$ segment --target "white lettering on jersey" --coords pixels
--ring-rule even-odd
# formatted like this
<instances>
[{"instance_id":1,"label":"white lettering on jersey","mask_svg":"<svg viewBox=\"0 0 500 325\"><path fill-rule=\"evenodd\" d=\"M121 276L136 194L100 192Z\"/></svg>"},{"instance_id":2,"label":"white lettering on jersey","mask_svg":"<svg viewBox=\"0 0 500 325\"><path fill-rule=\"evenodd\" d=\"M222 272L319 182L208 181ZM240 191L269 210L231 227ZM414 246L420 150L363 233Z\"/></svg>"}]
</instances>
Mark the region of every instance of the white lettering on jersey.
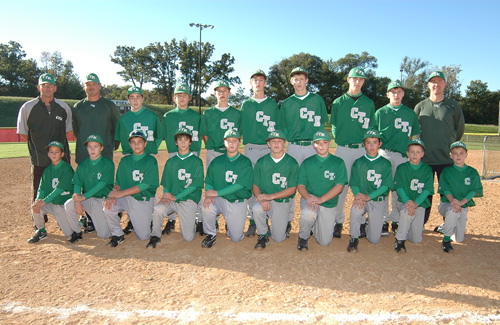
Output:
<instances>
[{"instance_id":1,"label":"white lettering on jersey","mask_svg":"<svg viewBox=\"0 0 500 325\"><path fill-rule=\"evenodd\" d=\"M238 177L238 175L234 174L233 175L233 171L229 170L227 172L226 170L225 178L226 182L234 184L236 181Z\"/></svg>"},{"instance_id":2,"label":"white lettering on jersey","mask_svg":"<svg viewBox=\"0 0 500 325\"><path fill-rule=\"evenodd\" d=\"M54 118L60 121L63 121L63 118L60 116L57 116Z\"/></svg>"},{"instance_id":3,"label":"white lettering on jersey","mask_svg":"<svg viewBox=\"0 0 500 325\"><path fill-rule=\"evenodd\" d=\"M134 131L138 130L142 130L147 137L147 141L154 141L154 131L151 130L150 131L148 126L142 126L140 122L138 122L134 124L133 129Z\"/></svg>"},{"instance_id":4,"label":"white lettering on jersey","mask_svg":"<svg viewBox=\"0 0 500 325\"><path fill-rule=\"evenodd\" d=\"M234 123L232 122L228 122L228 120L226 119L221 119L220 121L220 125L221 129L233 129L234 127Z\"/></svg>"},{"instance_id":5,"label":"white lettering on jersey","mask_svg":"<svg viewBox=\"0 0 500 325\"><path fill-rule=\"evenodd\" d=\"M272 180L273 184L280 185L282 189L283 188L286 188L287 184L287 178L285 177L280 177L282 176L278 173L274 173L272 176Z\"/></svg>"},{"instance_id":6,"label":"white lettering on jersey","mask_svg":"<svg viewBox=\"0 0 500 325\"><path fill-rule=\"evenodd\" d=\"M378 189L381 185L382 181L381 174L378 174L374 171L376 170L368 170L367 173L367 180L374 183L374 184Z\"/></svg>"},{"instance_id":7,"label":"white lettering on jersey","mask_svg":"<svg viewBox=\"0 0 500 325\"><path fill-rule=\"evenodd\" d=\"M139 173L141 172L138 170L134 170L132 174L133 174L132 177L133 175L133 180L136 181L142 182L142 181L144 177L143 178L143 173Z\"/></svg>"},{"instance_id":8,"label":"white lettering on jersey","mask_svg":"<svg viewBox=\"0 0 500 325\"><path fill-rule=\"evenodd\" d=\"M262 122L262 123L264 126L268 126L267 130L268 132L272 132L276 130L275 129L274 127L276 123L274 121L270 121L270 116L265 115L263 111L260 111L256 112L256 121L258 122Z\"/></svg>"},{"instance_id":9,"label":"white lettering on jersey","mask_svg":"<svg viewBox=\"0 0 500 325\"><path fill-rule=\"evenodd\" d=\"M325 170L324 173L324 178L332 180L336 179L335 178L335 173L333 172L329 172L329 170Z\"/></svg>"},{"instance_id":10,"label":"white lettering on jersey","mask_svg":"<svg viewBox=\"0 0 500 325\"><path fill-rule=\"evenodd\" d=\"M189 186L192 182L191 175L190 173L186 173L186 170L184 169L179 169L178 172L178 179L181 180L186 180L186 183L185 188L188 188Z\"/></svg>"},{"instance_id":11,"label":"white lettering on jersey","mask_svg":"<svg viewBox=\"0 0 500 325\"><path fill-rule=\"evenodd\" d=\"M419 180L417 179L412 179L410 186L410 189L413 191L417 191L418 194L422 193L422 190L424 186L424 183L419 183Z\"/></svg>"},{"instance_id":12,"label":"white lettering on jersey","mask_svg":"<svg viewBox=\"0 0 500 325\"><path fill-rule=\"evenodd\" d=\"M300 117L301 119L305 119L309 122L314 122L314 126L318 128L321 124L321 116L316 116L314 111L309 111L308 112L307 107L304 107L300 109Z\"/></svg>"},{"instance_id":13,"label":"white lettering on jersey","mask_svg":"<svg viewBox=\"0 0 500 325\"><path fill-rule=\"evenodd\" d=\"M100 173L97 174L97 179L100 180L102 176L102 174Z\"/></svg>"},{"instance_id":14,"label":"white lettering on jersey","mask_svg":"<svg viewBox=\"0 0 500 325\"><path fill-rule=\"evenodd\" d=\"M182 128L186 128L190 130L192 133L192 141L195 142L199 140L198 137L198 131L195 131L193 126L187 125L185 121L181 121L180 123L179 121L178 129Z\"/></svg>"},{"instance_id":15,"label":"white lettering on jersey","mask_svg":"<svg viewBox=\"0 0 500 325\"><path fill-rule=\"evenodd\" d=\"M367 129L368 129L370 120L370 118L367 118L365 112L359 112L359 109L356 107L352 107L350 117L351 115L351 118L359 120L357 121L362 124L362 128Z\"/></svg>"},{"instance_id":16,"label":"white lettering on jersey","mask_svg":"<svg viewBox=\"0 0 500 325\"><path fill-rule=\"evenodd\" d=\"M465 178L464 183L465 181L465 185L471 185L471 181L470 177L466 177L468 178Z\"/></svg>"},{"instance_id":17,"label":"white lettering on jersey","mask_svg":"<svg viewBox=\"0 0 500 325\"><path fill-rule=\"evenodd\" d=\"M59 183L59 182L58 178L53 178L52 181L52 188L55 189L56 189Z\"/></svg>"},{"instance_id":18,"label":"white lettering on jersey","mask_svg":"<svg viewBox=\"0 0 500 325\"><path fill-rule=\"evenodd\" d=\"M409 124L409 122L402 121L402 119L400 118L396 118L394 121L394 125L396 129L400 129L404 132L408 134L408 136L411 136L412 127Z\"/></svg>"}]
</instances>

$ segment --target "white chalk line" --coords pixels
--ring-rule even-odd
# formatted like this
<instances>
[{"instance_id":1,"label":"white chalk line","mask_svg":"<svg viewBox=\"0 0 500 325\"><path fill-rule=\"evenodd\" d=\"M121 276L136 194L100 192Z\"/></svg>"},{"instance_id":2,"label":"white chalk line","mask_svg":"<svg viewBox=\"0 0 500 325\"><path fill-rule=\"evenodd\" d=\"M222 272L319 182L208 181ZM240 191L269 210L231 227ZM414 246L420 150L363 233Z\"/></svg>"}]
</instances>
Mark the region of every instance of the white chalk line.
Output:
<instances>
[{"instance_id":1,"label":"white chalk line","mask_svg":"<svg viewBox=\"0 0 500 325\"><path fill-rule=\"evenodd\" d=\"M228 311L226 312L202 312L191 309L176 311L141 309L129 311L114 309L105 309L91 308L85 305L68 308L44 307L32 307L24 305L18 302L7 302L0 303L0 310L6 313L17 314L27 313L36 314L45 314L58 317L60 319L64 319L74 315L85 313L89 313L93 316L100 316L113 319L118 321L122 321L132 317L139 318L161 318L171 320L195 321L200 317L210 316L216 318L239 321L255 321L276 322L280 321L289 322L314 322L321 318L322 321L353 322L367 322L380 323L389 321L420 322L430 322L459 320L472 323L491 323L500 322L500 314L495 314L483 315L469 312L429 315L394 313L383 312L371 314L355 312L347 314L324 313L320 312L316 313L301 313L297 314L277 313L237 312Z\"/></svg>"}]
</instances>

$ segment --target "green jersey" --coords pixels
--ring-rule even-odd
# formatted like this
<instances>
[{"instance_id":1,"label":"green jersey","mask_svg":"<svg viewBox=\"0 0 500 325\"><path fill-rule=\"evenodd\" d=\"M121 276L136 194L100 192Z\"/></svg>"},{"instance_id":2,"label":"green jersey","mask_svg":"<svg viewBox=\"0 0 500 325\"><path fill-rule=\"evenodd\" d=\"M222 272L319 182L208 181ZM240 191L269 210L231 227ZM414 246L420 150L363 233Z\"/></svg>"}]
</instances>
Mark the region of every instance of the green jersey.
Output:
<instances>
[{"instance_id":1,"label":"green jersey","mask_svg":"<svg viewBox=\"0 0 500 325\"><path fill-rule=\"evenodd\" d=\"M357 159L354 163L351 170L350 185L358 187L361 193L369 195L371 193L375 191L382 186L387 186L389 190L379 196L386 196L393 187L392 166L389 160L379 155L375 158L371 158L365 155Z\"/></svg>"},{"instance_id":2,"label":"green jersey","mask_svg":"<svg viewBox=\"0 0 500 325\"><path fill-rule=\"evenodd\" d=\"M255 99L251 98L243 102L241 110L241 124L240 133L243 137L244 144L250 143L255 144L267 144L266 139L270 132L281 129L277 124L279 109L278 105L275 101L268 97L263 101L259 103Z\"/></svg>"},{"instance_id":3,"label":"green jersey","mask_svg":"<svg viewBox=\"0 0 500 325\"><path fill-rule=\"evenodd\" d=\"M360 97L352 97L347 94L344 94L333 102L331 110L331 117L332 133L335 139L336 144L343 146L351 144L358 144L363 143L364 135L368 129L375 128L375 109L374 102L366 96L361 94Z\"/></svg>"},{"instance_id":4,"label":"green jersey","mask_svg":"<svg viewBox=\"0 0 500 325\"><path fill-rule=\"evenodd\" d=\"M144 153L144 154L137 156L133 154L125 156L120 161L116 174L116 185L119 185L121 190L128 189L137 185L141 190L141 192L132 195L136 200L141 201L154 197L159 184L159 177L158 164L156 158L149 154ZM146 188L142 190L143 186Z\"/></svg>"},{"instance_id":5,"label":"green jersey","mask_svg":"<svg viewBox=\"0 0 500 325\"><path fill-rule=\"evenodd\" d=\"M286 136L287 141L291 142L300 141L311 141L314 134L316 132L324 129L325 124L328 120L328 116L324 99L319 95L310 93L308 92L305 96L299 97L294 94L284 101L280 109L278 123L282 128Z\"/></svg>"},{"instance_id":6,"label":"green jersey","mask_svg":"<svg viewBox=\"0 0 500 325\"><path fill-rule=\"evenodd\" d=\"M233 107L231 106L223 111L222 111L214 107L212 107L204 112L201 118L200 131L203 136L209 136L206 145L206 149L211 150L215 150L219 152L225 152L224 139L224 133L229 129L240 129L240 120L241 112Z\"/></svg>"},{"instance_id":7,"label":"green jersey","mask_svg":"<svg viewBox=\"0 0 500 325\"><path fill-rule=\"evenodd\" d=\"M113 159L115 129L119 118L119 111L114 103L106 98L101 97L96 101L91 101L84 99L75 104L72 110L73 122L73 129L76 139L76 163L79 164L84 160L89 157L86 147L84 143L89 135L100 135L103 141L103 150L102 155L111 160Z\"/></svg>"},{"instance_id":8,"label":"green jersey","mask_svg":"<svg viewBox=\"0 0 500 325\"><path fill-rule=\"evenodd\" d=\"M335 185L339 184L343 186L348 182L347 172L344 161L340 158L329 154L327 157L323 158L316 154L306 159L299 168L298 180L298 184L304 185L307 191L313 196L320 197L332 189ZM337 206L339 194L333 198L321 204L322 207L332 208Z\"/></svg>"},{"instance_id":9,"label":"green jersey","mask_svg":"<svg viewBox=\"0 0 500 325\"><path fill-rule=\"evenodd\" d=\"M167 160L163 173L161 184L164 189L164 193L168 192L175 196L176 196L176 202L191 200L197 203L200 201L204 180L204 172L202 160L191 152L187 157L180 157L178 154L172 158Z\"/></svg>"},{"instance_id":10,"label":"green jersey","mask_svg":"<svg viewBox=\"0 0 500 325\"><path fill-rule=\"evenodd\" d=\"M416 201L417 199L424 190L429 191L430 195L434 194L434 183L432 170L427 164L421 163L416 170L410 162L406 162L397 167L395 175L395 188L396 190L400 188L404 190L409 200ZM430 202L427 196L424 201L419 206L425 208L430 207ZM401 197L399 196L397 201L403 202Z\"/></svg>"},{"instance_id":11,"label":"green jersey","mask_svg":"<svg viewBox=\"0 0 500 325\"><path fill-rule=\"evenodd\" d=\"M475 206L475 202L473 201L472 197L483 197L483 189L479 175L476 169L467 165L460 167L453 165L443 169L439 181L438 193L442 194L441 201L444 202L449 202L446 196L447 194L451 194L455 199L460 200L468 196L472 192L474 193L467 203L462 206L463 208Z\"/></svg>"},{"instance_id":12,"label":"green jersey","mask_svg":"<svg viewBox=\"0 0 500 325\"><path fill-rule=\"evenodd\" d=\"M69 199L70 199L73 193L73 187L71 183L74 173L74 171L70 164L62 160L55 166L52 164L46 167L42 175L37 195L37 199L43 199L47 203L62 205Z\"/></svg>"},{"instance_id":13,"label":"green jersey","mask_svg":"<svg viewBox=\"0 0 500 325\"><path fill-rule=\"evenodd\" d=\"M157 114L143 107L138 112L129 111L119 118L115 134L115 140L120 141L121 143L123 154L132 154L132 150L129 144L128 139L130 132L137 130L142 130L147 136L148 143L145 149L145 153L152 154L157 154L159 145L160 145L163 138L160 122Z\"/></svg>"},{"instance_id":14,"label":"green jersey","mask_svg":"<svg viewBox=\"0 0 500 325\"><path fill-rule=\"evenodd\" d=\"M463 113L459 104L454 100L447 98L437 104L433 102L428 98L416 105L415 112L419 119L422 131L421 138L424 142L426 146L426 153L422 160L427 164L434 165L450 164L453 162L449 155L449 148L452 143L461 139L465 129L465 123Z\"/></svg>"},{"instance_id":15,"label":"green jersey","mask_svg":"<svg viewBox=\"0 0 500 325\"><path fill-rule=\"evenodd\" d=\"M299 166L296 160L291 156L285 153L283 157L277 162L272 158L271 154L267 154L258 160L254 168L253 175L253 184L257 186L263 194L273 194L284 190L285 189L297 186L298 174ZM295 197L292 195L287 197L279 199L275 199L276 202L283 202L283 200Z\"/></svg>"},{"instance_id":16,"label":"green jersey","mask_svg":"<svg viewBox=\"0 0 500 325\"><path fill-rule=\"evenodd\" d=\"M201 140L199 135L201 115L188 107L186 110L176 108L164 114L162 121L162 129L168 152L171 153L178 151L175 141L174 135L177 130L181 128L189 129L192 133L192 143L190 146L190 151L199 152L201 148Z\"/></svg>"},{"instance_id":17,"label":"green jersey","mask_svg":"<svg viewBox=\"0 0 500 325\"><path fill-rule=\"evenodd\" d=\"M91 197L100 198L106 198L109 193L112 189L114 184L114 177L115 167L113 161L105 157L101 156L94 161L89 158L80 163L77 168L73 178L73 182L76 193L83 193L86 199Z\"/></svg>"},{"instance_id":18,"label":"green jersey","mask_svg":"<svg viewBox=\"0 0 500 325\"><path fill-rule=\"evenodd\" d=\"M217 191L221 190L236 184L240 185L241 189L233 193L221 196L230 202L241 201L250 198L252 194L252 164L249 158L239 153L232 159L228 158L227 154L222 155L215 158L208 167L207 174L205 181L207 189L211 188Z\"/></svg>"},{"instance_id":19,"label":"green jersey","mask_svg":"<svg viewBox=\"0 0 500 325\"><path fill-rule=\"evenodd\" d=\"M381 148L401 153L405 158L406 154L407 146L411 137L421 133L420 125L417 117L414 111L402 104L396 108L389 104L375 111L375 119L378 130L380 131L382 144Z\"/></svg>"}]
</instances>

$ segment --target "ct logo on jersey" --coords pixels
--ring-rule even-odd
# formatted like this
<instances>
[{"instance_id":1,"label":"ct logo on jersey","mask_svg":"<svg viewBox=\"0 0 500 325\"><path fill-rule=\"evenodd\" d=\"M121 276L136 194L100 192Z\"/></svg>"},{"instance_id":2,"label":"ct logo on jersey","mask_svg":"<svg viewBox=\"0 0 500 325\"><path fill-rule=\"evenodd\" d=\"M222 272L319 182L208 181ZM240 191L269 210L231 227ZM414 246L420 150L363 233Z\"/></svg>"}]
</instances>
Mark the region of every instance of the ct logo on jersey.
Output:
<instances>
[{"instance_id":1,"label":"ct logo on jersey","mask_svg":"<svg viewBox=\"0 0 500 325\"><path fill-rule=\"evenodd\" d=\"M225 172L225 178L226 182L234 184L236 181L238 177L238 175L232 173L234 172L229 170Z\"/></svg>"},{"instance_id":2,"label":"ct logo on jersey","mask_svg":"<svg viewBox=\"0 0 500 325\"><path fill-rule=\"evenodd\" d=\"M195 131L193 127L194 126L187 125L185 121L181 121L180 123L179 121L178 129L185 128L189 129L191 131L192 135L192 140L193 142L198 141L198 131Z\"/></svg>"},{"instance_id":3,"label":"ct logo on jersey","mask_svg":"<svg viewBox=\"0 0 500 325\"><path fill-rule=\"evenodd\" d=\"M270 121L270 116L265 115L263 111L260 111L256 112L256 120L257 122L261 122L263 125L268 127L267 130L269 132L275 131L275 129L274 127L276 123L274 121Z\"/></svg>"},{"instance_id":4,"label":"ct logo on jersey","mask_svg":"<svg viewBox=\"0 0 500 325\"><path fill-rule=\"evenodd\" d=\"M181 180L185 180L186 182L185 188L188 188L189 186L192 182L191 175L190 173L186 173L186 170L184 169L179 169L178 172L178 179Z\"/></svg>"},{"instance_id":5,"label":"ct logo on jersey","mask_svg":"<svg viewBox=\"0 0 500 325\"><path fill-rule=\"evenodd\" d=\"M97 179L100 180L102 176L102 174L101 173L97 173Z\"/></svg>"},{"instance_id":6,"label":"ct logo on jersey","mask_svg":"<svg viewBox=\"0 0 500 325\"><path fill-rule=\"evenodd\" d=\"M144 177L142 172L141 174L139 170L134 170L133 173L133 180L137 182L138 180L138 182L142 182L142 181Z\"/></svg>"},{"instance_id":7,"label":"ct logo on jersey","mask_svg":"<svg viewBox=\"0 0 500 325\"><path fill-rule=\"evenodd\" d=\"M409 122L402 121L402 119L400 118L396 118L394 121L394 125L396 129L401 129L403 133L404 132L411 136L412 127L409 124Z\"/></svg>"},{"instance_id":8,"label":"ct logo on jersey","mask_svg":"<svg viewBox=\"0 0 500 325\"><path fill-rule=\"evenodd\" d=\"M367 173L367 180L374 183L374 184L378 189L381 185L382 181L381 174L378 174L374 171L376 170L368 170Z\"/></svg>"},{"instance_id":9,"label":"ct logo on jersey","mask_svg":"<svg viewBox=\"0 0 500 325\"><path fill-rule=\"evenodd\" d=\"M327 170L325 170L324 173L324 178L328 179L333 181L335 178L335 173L330 172Z\"/></svg>"},{"instance_id":10,"label":"ct logo on jersey","mask_svg":"<svg viewBox=\"0 0 500 325\"><path fill-rule=\"evenodd\" d=\"M466 185L471 185L471 181L470 177L468 177L464 179L465 186Z\"/></svg>"},{"instance_id":11,"label":"ct logo on jersey","mask_svg":"<svg viewBox=\"0 0 500 325\"><path fill-rule=\"evenodd\" d=\"M417 191L418 194L422 193L422 190L424 186L424 183L419 183L419 180L417 179L412 179L412 180L410 184L410 189L413 191Z\"/></svg>"},{"instance_id":12,"label":"ct logo on jersey","mask_svg":"<svg viewBox=\"0 0 500 325\"><path fill-rule=\"evenodd\" d=\"M272 176L272 183L276 185L280 185L282 189L283 188L286 188L287 184L287 178L285 177L280 177L282 176L278 173L274 173Z\"/></svg>"},{"instance_id":13,"label":"ct logo on jersey","mask_svg":"<svg viewBox=\"0 0 500 325\"><path fill-rule=\"evenodd\" d=\"M59 183L59 182L58 178L53 178L52 181L52 187L53 189L57 188L57 187Z\"/></svg>"},{"instance_id":14,"label":"ct logo on jersey","mask_svg":"<svg viewBox=\"0 0 500 325\"><path fill-rule=\"evenodd\" d=\"M232 122L230 122L226 119L221 119L220 121L220 125L221 129L233 129L234 127L234 123Z\"/></svg>"},{"instance_id":15,"label":"ct logo on jersey","mask_svg":"<svg viewBox=\"0 0 500 325\"><path fill-rule=\"evenodd\" d=\"M305 119L309 122L314 122L314 126L318 128L321 124L321 116L316 116L314 111L308 111L307 107L304 107L300 109L300 117L301 119Z\"/></svg>"},{"instance_id":16,"label":"ct logo on jersey","mask_svg":"<svg viewBox=\"0 0 500 325\"><path fill-rule=\"evenodd\" d=\"M154 132L151 130L149 130L148 126L142 126L140 122L136 123L133 125L134 131L141 130L143 131L146 136L147 134L147 141L153 141L154 139Z\"/></svg>"},{"instance_id":17,"label":"ct logo on jersey","mask_svg":"<svg viewBox=\"0 0 500 325\"><path fill-rule=\"evenodd\" d=\"M362 124L362 128L367 129L368 129L370 120L370 118L367 118L365 112L360 112L359 109L360 108L354 107L351 110L351 115L350 113L351 118L356 119L357 119L360 124Z\"/></svg>"}]
</instances>

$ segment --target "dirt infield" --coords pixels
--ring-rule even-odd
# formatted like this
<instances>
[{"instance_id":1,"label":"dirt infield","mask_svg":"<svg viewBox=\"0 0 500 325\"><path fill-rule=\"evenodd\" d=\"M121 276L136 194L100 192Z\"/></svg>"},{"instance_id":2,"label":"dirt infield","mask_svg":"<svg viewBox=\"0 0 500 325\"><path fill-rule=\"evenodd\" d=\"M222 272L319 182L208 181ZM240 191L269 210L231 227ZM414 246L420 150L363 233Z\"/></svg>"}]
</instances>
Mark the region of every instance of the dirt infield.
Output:
<instances>
[{"instance_id":1,"label":"dirt infield","mask_svg":"<svg viewBox=\"0 0 500 325\"><path fill-rule=\"evenodd\" d=\"M235 244L223 234L219 234L217 244L211 249L201 249L202 237L197 236L193 242L183 242L178 227L173 234L163 236L161 245L154 249L145 249L147 242L139 241L132 232L116 249L106 246L107 241L98 239L95 233L84 236L83 240L73 245L68 244L53 217L47 225L49 238L35 245L26 242L32 233L29 205L29 158L0 159L2 178L0 201L0 256L2 264L0 274L0 324L27 323L229 323L277 324L300 323L470 323L500 323L500 258L499 199L500 183L484 182L484 197L476 200L477 206L470 210L465 243L454 245L456 253L446 254L439 248L442 236L431 231L443 220L437 213L437 196L434 201L433 212L425 230L423 242L418 245L407 243L407 254L396 254L393 247L394 235L382 239L380 244L372 245L362 238L357 255L346 253L348 237L348 218L341 239L335 239L329 247L321 247L311 238L309 252L299 252L296 248L299 223L297 210L290 239L278 244L273 242L263 251L253 250L257 238L247 238ZM470 151L467 163L480 169L481 151ZM162 151L157 158L163 168L168 153ZM350 206L353 197L349 195L346 206ZM224 233L224 222L221 217L220 229ZM117 154L114 161L117 165L121 155Z\"/></svg>"}]
</instances>

